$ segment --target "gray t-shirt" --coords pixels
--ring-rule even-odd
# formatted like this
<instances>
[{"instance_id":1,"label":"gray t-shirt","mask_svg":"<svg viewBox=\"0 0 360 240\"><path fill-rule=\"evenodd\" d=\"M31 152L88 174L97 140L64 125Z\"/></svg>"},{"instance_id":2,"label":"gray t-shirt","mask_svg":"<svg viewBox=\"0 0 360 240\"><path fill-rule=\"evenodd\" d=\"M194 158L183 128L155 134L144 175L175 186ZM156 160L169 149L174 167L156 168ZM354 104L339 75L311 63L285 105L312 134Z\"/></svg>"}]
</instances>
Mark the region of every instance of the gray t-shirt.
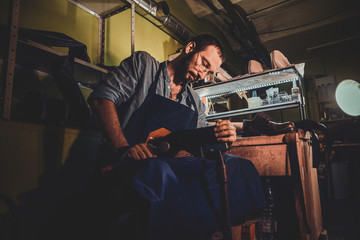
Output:
<instances>
[{"instance_id":1,"label":"gray t-shirt","mask_svg":"<svg viewBox=\"0 0 360 240\"><path fill-rule=\"evenodd\" d=\"M107 75L103 80L101 80L96 88L89 97L88 100L90 102L94 99L98 98L107 99L113 102L116 106L121 126L125 128L134 112L141 106L145 99L152 82L155 81L158 69L160 71L158 83L156 89L156 94L164 97L169 98L171 89L170 84L171 79L170 78L166 61L162 65L148 53L140 51L133 53L129 58L122 61L118 67ZM186 106L198 112L198 120L197 127L206 127L205 114L205 106L200 99L197 93L190 87L187 86L185 90L177 101Z\"/></svg>"}]
</instances>

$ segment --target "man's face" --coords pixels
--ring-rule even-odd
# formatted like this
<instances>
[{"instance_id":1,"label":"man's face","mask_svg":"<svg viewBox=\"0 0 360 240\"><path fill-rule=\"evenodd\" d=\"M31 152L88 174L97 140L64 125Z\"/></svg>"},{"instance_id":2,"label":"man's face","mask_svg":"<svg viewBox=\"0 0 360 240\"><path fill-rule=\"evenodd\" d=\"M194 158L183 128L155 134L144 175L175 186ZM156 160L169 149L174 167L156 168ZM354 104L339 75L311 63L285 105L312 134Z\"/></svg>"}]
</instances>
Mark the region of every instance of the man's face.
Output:
<instances>
[{"instance_id":1,"label":"man's face","mask_svg":"<svg viewBox=\"0 0 360 240\"><path fill-rule=\"evenodd\" d=\"M207 74L212 74L219 68L222 63L222 59L219 55L218 50L215 46L211 45L202 50L198 52L193 51L188 53L184 58L182 69L183 76L182 77L187 83L191 82L195 82L199 80L204 79Z\"/></svg>"}]
</instances>

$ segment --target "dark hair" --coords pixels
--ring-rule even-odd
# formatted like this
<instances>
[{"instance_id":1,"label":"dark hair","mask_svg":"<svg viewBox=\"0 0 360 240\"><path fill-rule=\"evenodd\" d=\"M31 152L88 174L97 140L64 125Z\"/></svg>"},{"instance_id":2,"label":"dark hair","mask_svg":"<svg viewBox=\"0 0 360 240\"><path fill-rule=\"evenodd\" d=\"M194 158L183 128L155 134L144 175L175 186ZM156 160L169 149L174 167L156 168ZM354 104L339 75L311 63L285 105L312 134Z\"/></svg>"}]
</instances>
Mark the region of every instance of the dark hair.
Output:
<instances>
[{"instance_id":1,"label":"dark hair","mask_svg":"<svg viewBox=\"0 0 360 240\"><path fill-rule=\"evenodd\" d=\"M189 40L189 44L191 42L195 42L196 46L195 48L197 52L204 50L207 47L212 45L216 47L218 50L219 55L224 63L226 55L223 46L220 41L211 35L209 34L202 34L194 37Z\"/></svg>"}]
</instances>

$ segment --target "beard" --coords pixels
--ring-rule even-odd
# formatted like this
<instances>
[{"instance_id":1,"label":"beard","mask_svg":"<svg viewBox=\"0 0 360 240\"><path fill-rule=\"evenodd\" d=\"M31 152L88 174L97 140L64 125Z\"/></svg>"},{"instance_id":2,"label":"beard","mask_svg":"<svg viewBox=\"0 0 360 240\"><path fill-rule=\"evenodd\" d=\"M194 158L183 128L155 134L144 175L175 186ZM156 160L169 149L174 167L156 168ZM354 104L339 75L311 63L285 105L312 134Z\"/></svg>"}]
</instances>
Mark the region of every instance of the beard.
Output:
<instances>
[{"instance_id":1,"label":"beard","mask_svg":"<svg viewBox=\"0 0 360 240\"><path fill-rule=\"evenodd\" d=\"M197 75L195 77L191 71L189 71L189 67L191 63L193 60L193 56L194 56L196 52L191 52L183 57L182 61L176 66L175 70L174 79L176 83L180 83L184 85L185 85L193 81L194 82L199 80ZM186 75L189 74L193 77L193 79L192 79Z\"/></svg>"}]
</instances>

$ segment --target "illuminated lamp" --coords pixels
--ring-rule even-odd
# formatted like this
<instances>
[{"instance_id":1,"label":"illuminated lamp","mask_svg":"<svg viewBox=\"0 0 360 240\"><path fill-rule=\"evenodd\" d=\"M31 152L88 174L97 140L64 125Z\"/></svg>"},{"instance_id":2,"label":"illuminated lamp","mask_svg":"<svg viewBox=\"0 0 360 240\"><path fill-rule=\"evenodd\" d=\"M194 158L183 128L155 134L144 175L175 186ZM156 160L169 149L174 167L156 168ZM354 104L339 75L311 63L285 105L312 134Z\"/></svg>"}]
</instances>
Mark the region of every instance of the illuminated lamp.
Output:
<instances>
[{"instance_id":1,"label":"illuminated lamp","mask_svg":"<svg viewBox=\"0 0 360 240\"><path fill-rule=\"evenodd\" d=\"M341 110L348 115L353 116L360 116L360 83L354 80L347 79L340 82L336 89L335 94L336 101Z\"/></svg>"}]
</instances>

